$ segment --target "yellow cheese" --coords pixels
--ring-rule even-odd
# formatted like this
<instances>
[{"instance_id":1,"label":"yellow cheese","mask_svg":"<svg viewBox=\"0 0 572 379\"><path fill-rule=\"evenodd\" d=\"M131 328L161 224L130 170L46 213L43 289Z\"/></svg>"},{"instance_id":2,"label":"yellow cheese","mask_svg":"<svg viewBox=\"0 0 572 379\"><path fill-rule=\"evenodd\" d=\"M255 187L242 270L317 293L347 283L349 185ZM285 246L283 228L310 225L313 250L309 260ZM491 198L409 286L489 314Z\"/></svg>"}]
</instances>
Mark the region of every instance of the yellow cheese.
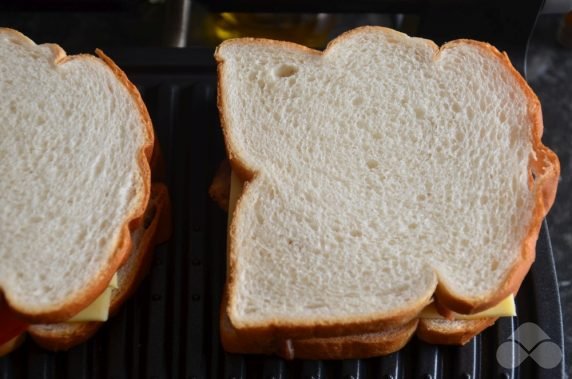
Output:
<instances>
[{"instance_id":1,"label":"yellow cheese","mask_svg":"<svg viewBox=\"0 0 572 379\"><path fill-rule=\"evenodd\" d=\"M468 315L453 313L454 320L467 320L491 317L507 317L516 316L516 309L513 295L511 295L495 306L479 313ZM243 184L236 174L231 170L231 177L229 193L229 218L228 220L229 226L236 203L241 192L242 192ZM421 313L420 318L431 319L445 319L437 310L433 304L429 304Z\"/></svg>"},{"instance_id":2,"label":"yellow cheese","mask_svg":"<svg viewBox=\"0 0 572 379\"><path fill-rule=\"evenodd\" d=\"M505 317L516 316L516 309L513 295L511 295L495 306L479 313L468 315L460 314L453 312L453 319L458 320L467 320L491 317ZM444 317L440 315L434 305L430 304L421 312L421 318L432 319L443 319Z\"/></svg>"},{"instance_id":3,"label":"yellow cheese","mask_svg":"<svg viewBox=\"0 0 572 379\"><path fill-rule=\"evenodd\" d=\"M113 287L111 288L117 289L119 288L118 281L118 277L117 273L115 273L112 278L108 286L109 287Z\"/></svg>"},{"instance_id":4,"label":"yellow cheese","mask_svg":"<svg viewBox=\"0 0 572 379\"><path fill-rule=\"evenodd\" d=\"M104 291L98 298L86 308L81 311L67 322L78 322L101 321L107 321L113 288L117 290L118 286L117 273L112 278L108 286Z\"/></svg>"}]
</instances>

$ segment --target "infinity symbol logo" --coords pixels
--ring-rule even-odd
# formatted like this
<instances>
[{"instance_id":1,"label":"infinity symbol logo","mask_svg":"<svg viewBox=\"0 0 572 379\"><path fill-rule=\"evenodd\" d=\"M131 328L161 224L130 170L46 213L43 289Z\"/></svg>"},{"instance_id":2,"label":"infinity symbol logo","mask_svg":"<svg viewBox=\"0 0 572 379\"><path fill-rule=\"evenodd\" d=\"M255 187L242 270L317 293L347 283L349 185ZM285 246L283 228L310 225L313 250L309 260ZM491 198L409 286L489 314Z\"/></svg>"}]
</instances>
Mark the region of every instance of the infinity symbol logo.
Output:
<instances>
[{"instance_id":1,"label":"infinity symbol logo","mask_svg":"<svg viewBox=\"0 0 572 379\"><path fill-rule=\"evenodd\" d=\"M499 346L496 353L497 360L500 365L505 368L513 368L517 367L530 357L542 368L549 369L556 367L562 361L562 352L559 346L555 343L551 341L549 336L536 324L531 322L527 322L519 326L506 341Z\"/></svg>"}]
</instances>

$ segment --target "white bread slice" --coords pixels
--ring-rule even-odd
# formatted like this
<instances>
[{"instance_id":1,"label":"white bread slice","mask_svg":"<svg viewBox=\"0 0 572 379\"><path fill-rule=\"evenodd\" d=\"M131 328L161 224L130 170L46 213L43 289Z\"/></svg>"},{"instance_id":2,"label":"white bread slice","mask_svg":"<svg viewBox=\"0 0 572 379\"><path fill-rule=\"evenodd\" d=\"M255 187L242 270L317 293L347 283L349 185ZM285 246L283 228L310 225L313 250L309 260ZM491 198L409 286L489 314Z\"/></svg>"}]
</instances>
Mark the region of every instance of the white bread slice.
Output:
<instances>
[{"instance_id":1,"label":"white bread slice","mask_svg":"<svg viewBox=\"0 0 572 379\"><path fill-rule=\"evenodd\" d=\"M470 320L447 320L427 319L413 320L407 325L390 327L382 332L333 337L314 338L287 340L273 340L274 336L266 331L257 334L247 333L243 335L232 326L227 314L226 296L221 303L220 324L221 341L225 351L233 353L266 354L277 354L287 359L344 359L363 358L383 355L391 353L400 349L407 343L414 331L419 338L427 342L437 344L462 345L494 323L497 318L485 318ZM210 186L209 191L210 196L223 210L228 211L230 205L234 209L235 194L231 195L230 181L231 171L228 161L224 160L219 166ZM411 327L413 332L408 333Z\"/></svg>"},{"instance_id":2,"label":"white bread slice","mask_svg":"<svg viewBox=\"0 0 572 379\"><path fill-rule=\"evenodd\" d=\"M152 260L152 253L154 246L168 240L171 230L170 219L170 205L167 188L162 183L153 183L150 200L141 225L131 233L132 249L128 259L118 271L118 288L113 290L110 308L110 315L115 314L123 303L132 295L148 270ZM41 324L29 326L28 333L38 345L50 350L65 350L84 342L92 336L104 324L100 322L73 322L75 323Z\"/></svg>"},{"instance_id":3,"label":"white bread slice","mask_svg":"<svg viewBox=\"0 0 572 379\"><path fill-rule=\"evenodd\" d=\"M0 29L0 92L2 96L0 102L0 148L2 179L0 186L3 198L0 214L0 291L13 311L30 322L57 322L66 320L92 302L105 288L130 250L130 228L136 227L148 201L150 186L149 159L153 148L154 136L149 116L138 92L117 66L99 50L99 58L89 55L67 56L59 46L51 44L37 45L22 34L10 29Z\"/></svg>"},{"instance_id":4,"label":"white bread slice","mask_svg":"<svg viewBox=\"0 0 572 379\"><path fill-rule=\"evenodd\" d=\"M348 32L331 43L323 54L291 43L252 39L228 40L216 50L219 63L219 107L231 166L247 182L231 225L228 273L229 317L233 326L243 332L257 333L263 330L288 339L365 333L412 320L434 296L442 306L459 313L476 313L497 303L518 288L532 261L541 220L553 203L559 171L558 157L541 143L542 125L539 101L505 56L488 44L463 40L451 42L439 49L433 43L383 28L367 27Z\"/></svg>"}]
</instances>

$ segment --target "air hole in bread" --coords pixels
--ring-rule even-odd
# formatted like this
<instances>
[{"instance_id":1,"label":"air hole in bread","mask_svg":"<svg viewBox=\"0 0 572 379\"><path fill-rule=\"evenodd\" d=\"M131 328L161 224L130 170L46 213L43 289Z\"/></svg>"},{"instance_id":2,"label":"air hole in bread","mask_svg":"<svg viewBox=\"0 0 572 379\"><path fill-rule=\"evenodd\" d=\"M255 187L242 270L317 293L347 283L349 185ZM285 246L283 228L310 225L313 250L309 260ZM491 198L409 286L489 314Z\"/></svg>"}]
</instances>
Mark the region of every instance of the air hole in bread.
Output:
<instances>
[{"instance_id":1,"label":"air hole in bread","mask_svg":"<svg viewBox=\"0 0 572 379\"><path fill-rule=\"evenodd\" d=\"M425 201L427 197L425 196L427 195L422 194L418 194L416 198L418 202L419 200L420 202Z\"/></svg>"},{"instance_id":2,"label":"air hole in bread","mask_svg":"<svg viewBox=\"0 0 572 379\"><path fill-rule=\"evenodd\" d=\"M367 125L367 123L363 120L358 120L356 123L356 127L360 129L366 129Z\"/></svg>"},{"instance_id":3,"label":"air hole in bread","mask_svg":"<svg viewBox=\"0 0 572 379\"><path fill-rule=\"evenodd\" d=\"M262 215L260 214L262 213L257 212L256 215L256 219L258 224L261 225L264 223L264 219Z\"/></svg>"},{"instance_id":4,"label":"air hole in bread","mask_svg":"<svg viewBox=\"0 0 572 379\"><path fill-rule=\"evenodd\" d=\"M295 66L286 64L282 64L274 69L274 75L277 77L282 78L289 77L297 73L299 69Z\"/></svg>"},{"instance_id":5,"label":"air hole in bread","mask_svg":"<svg viewBox=\"0 0 572 379\"><path fill-rule=\"evenodd\" d=\"M414 230L417 229L418 225L419 224L414 223L410 223L408 226L408 227L410 230Z\"/></svg>"},{"instance_id":6,"label":"air hole in bread","mask_svg":"<svg viewBox=\"0 0 572 379\"><path fill-rule=\"evenodd\" d=\"M304 307L307 309L314 309L325 308L328 306L325 304L320 303L318 304L308 304Z\"/></svg>"},{"instance_id":7,"label":"air hole in bread","mask_svg":"<svg viewBox=\"0 0 572 379\"><path fill-rule=\"evenodd\" d=\"M461 111L461 107L460 104L455 102L454 104L453 102L452 109L455 113L459 113Z\"/></svg>"},{"instance_id":8,"label":"air hole in bread","mask_svg":"<svg viewBox=\"0 0 572 379\"><path fill-rule=\"evenodd\" d=\"M519 139L519 135L518 130L517 128L513 128L510 133L509 136L509 146L511 149L516 147L517 143Z\"/></svg>"},{"instance_id":9,"label":"air hole in bread","mask_svg":"<svg viewBox=\"0 0 572 379\"><path fill-rule=\"evenodd\" d=\"M496 271L496 269L497 269L499 265L499 261L495 259L493 259L491 263L491 269L492 271Z\"/></svg>"},{"instance_id":10,"label":"air hole in bread","mask_svg":"<svg viewBox=\"0 0 572 379\"><path fill-rule=\"evenodd\" d=\"M364 99L361 97L357 97L352 100L352 105L355 106L359 106L363 104L364 103Z\"/></svg>"},{"instance_id":11,"label":"air hole in bread","mask_svg":"<svg viewBox=\"0 0 572 379\"><path fill-rule=\"evenodd\" d=\"M367 161L367 167L370 169L375 169L379 166L379 162L375 160L371 160L371 159Z\"/></svg>"},{"instance_id":12,"label":"air hole in bread","mask_svg":"<svg viewBox=\"0 0 572 379\"><path fill-rule=\"evenodd\" d=\"M377 132L373 132L372 135L373 138L377 140L381 139L382 136L381 133Z\"/></svg>"},{"instance_id":13,"label":"air hole in bread","mask_svg":"<svg viewBox=\"0 0 572 379\"><path fill-rule=\"evenodd\" d=\"M363 235L361 231L357 230L352 230L350 233L351 236L354 237L361 237Z\"/></svg>"},{"instance_id":14,"label":"air hole in bread","mask_svg":"<svg viewBox=\"0 0 572 379\"><path fill-rule=\"evenodd\" d=\"M87 235L87 232L84 230L82 230L79 234L76 240L78 244L82 244L85 240Z\"/></svg>"},{"instance_id":15,"label":"air hole in bread","mask_svg":"<svg viewBox=\"0 0 572 379\"><path fill-rule=\"evenodd\" d=\"M481 100L479 104L479 108L481 112L485 112L487 108L487 104L484 99L481 99Z\"/></svg>"},{"instance_id":16,"label":"air hole in bread","mask_svg":"<svg viewBox=\"0 0 572 379\"><path fill-rule=\"evenodd\" d=\"M425 115L425 110L421 108L415 108L415 115L417 119L424 119Z\"/></svg>"},{"instance_id":17,"label":"air hole in bread","mask_svg":"<svg viewBox=\"0 0 572 379\"><path fill-rule=\"evenodd\" d=\"M260 79L258 80L257 81L258 86L261 90L265 89L266 85L265 81Z\"/></svg>"},{"instance_id":18,"label":"air hole in bread","mask_svg":"<svg viewBox=\"0 0 572 379\"><path fill-rule=\"evenodd\" d=\"M488 199L489 200L487 195L481 195L479 201L481 205L485 205L488 203Z\"/></svg>"},{"instance_id":19,"label":"air hole in bread","mask_svg":"<svg viewBox=\"0 0 572 379\"><path fill-rule=\"evenodd\" d=\"M473 120L475 115L475 113L472 107L468 107L466 110L468 119L471 120Z\"/></svg>"}]
</instances>

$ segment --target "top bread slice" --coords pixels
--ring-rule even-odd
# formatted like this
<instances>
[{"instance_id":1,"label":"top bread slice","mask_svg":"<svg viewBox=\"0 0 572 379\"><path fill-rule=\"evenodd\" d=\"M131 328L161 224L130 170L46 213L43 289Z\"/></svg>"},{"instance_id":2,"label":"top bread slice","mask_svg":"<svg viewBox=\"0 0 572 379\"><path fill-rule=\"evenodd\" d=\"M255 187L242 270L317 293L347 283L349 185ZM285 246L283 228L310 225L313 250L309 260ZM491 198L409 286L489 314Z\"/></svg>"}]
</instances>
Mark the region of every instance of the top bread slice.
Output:
<instances>
[{"instance_id":1,"label":"top bread slice","mask_svg":"<svg viewBox=\"0 0 572 379\"><path fill-rule=\"evenodd\" d=\"M554 201L559 170L557 155L541 144L542 124L539 101L505 56L488 44L465 40L453 41L439 48L430 41L408 36L385 28L367 27L351 31L334 40L323 53L290 43L255 39L230 40L219 46L215 55L219 63L219 110L231 165L246 183L230 227L228 274L228 316L234 328L256 332L270 331L289 338L365 333L414 319L433 297L445 308L461 313L475 313L490 307L517 290L534 259L535 244L542 219Z\"/></svg>"},{"instance_id":2,"label":"top bread slice","mask_svg":"<svg viewBox=\"0 0 572 379\"><path fill-rule=\"evenodd\" d=\"M65 321L89 304L106 288L112 276L127 257L130 247L130 228L137 226L148 202L150 187L149 159L152 151L154 138L149 116L137 90L109 58L98 51L100 58L89 55L67 56L59 46L50 44L39 45L14 30L0 28L0 118L2 176L0 191L3 195L0 211L0 290L11 309L31 322L54 322Z\"/></svg>"},{"instance_id":3,"label":"top bread slice","mask_svg":"<svg viewBox=\"0 0 572 379\"><path fill-rule=\"evenodd\" d=\"M132 248L129 257L117 272L118 287L112 291L109 314L114 315L125 301L133 294L149 269L152 261L152 253L155 245L165 242L169 238L171 231L170 205L168 191L165 185L161 183L153 183L149 203L145 212L143 223L131 232ZM27 332L38 345L50 350L65 350L84 342L88 339L102 326L104 322L69 322L65 323L31 325Z\"/></svg>"}]
</instances>

